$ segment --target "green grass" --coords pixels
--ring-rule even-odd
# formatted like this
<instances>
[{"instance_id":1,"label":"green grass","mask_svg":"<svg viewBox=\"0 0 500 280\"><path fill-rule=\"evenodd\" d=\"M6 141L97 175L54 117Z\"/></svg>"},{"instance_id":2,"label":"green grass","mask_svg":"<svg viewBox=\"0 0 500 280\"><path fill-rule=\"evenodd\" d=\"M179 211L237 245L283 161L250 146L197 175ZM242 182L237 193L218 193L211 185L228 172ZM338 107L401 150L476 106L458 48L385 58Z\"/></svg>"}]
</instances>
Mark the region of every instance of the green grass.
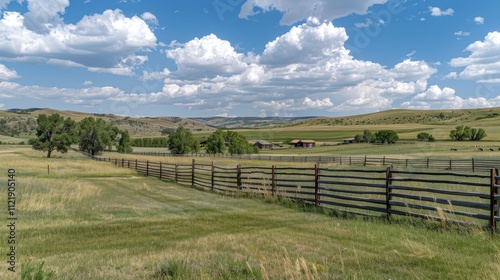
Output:
<instances>
[{"instance_id":1,"label":"green grass","mask_svg":"<svg viewBox=\"0 0 500 280\"><path fill-rule=\"evenodd\" d=\"M17 144L21 142L23 142L27 143L29 139L29 137L24 138L14 137L7 136L3 135L0 135L0 141L5 144Z\"/></svg>"},{"instance_id":2,"label":"green grass","mask_svg":"<svg viewBox=\"0 0 500 280\"><path fill-rule=\"evenodd\" d=\"M265 155L271 154L274 155L321 156L364 156L381 157L386 156L392 158L443 158L448 159L495 158L500 156L500 142L491 142L481 141L477 142L467 141L460 142L446 141L426 142L412 141L409 143L400 143L393 145L385 145L365 144L361 143L342 145L319 144L314 148L289 148L269 150L262 150L258 153ZM148 152L169 153L168 149L164 148L134 148L134 152ZM123 157L127 158L127 156L114 153L106 153L106 157ZM151 160L159 161L156 156ZM134 155L130 158L135 159L136 155ZM478 150L481 147L483 151ZM452 149L458 149L454 152Z\"/></svg>"},{"instance_id":3,"label":"green grass","mask_svg":"<svg viewBox=\"0 0 500 280\"><path fill-rule=\"evenodd\" d=\"M381 220L345 219L304 211L302 207L284 206L273 201L221 195L154 179L141 177L107 163L91 161L78 154L71 152L65 155L56 154L56 158L41 160L41 153L22 148L2 151L0 165L6 179L7 168L16 168L18 187L18 266L37 267L42 263L45 273L55 272L54 279L385 279L495 279L500 273L500 248L497 238L477 229L469 231L448 231L438 228L430 229L422 222L403 219L391 224ZM20 274L13 275L3 268L0 272L0 279L18 279ZM0 196L0 205L6 205L6 196ZM47 163L56 171L46 174ZM6 236L6 227L1 227L0 236Z\"/></svg>"}]
</instances>

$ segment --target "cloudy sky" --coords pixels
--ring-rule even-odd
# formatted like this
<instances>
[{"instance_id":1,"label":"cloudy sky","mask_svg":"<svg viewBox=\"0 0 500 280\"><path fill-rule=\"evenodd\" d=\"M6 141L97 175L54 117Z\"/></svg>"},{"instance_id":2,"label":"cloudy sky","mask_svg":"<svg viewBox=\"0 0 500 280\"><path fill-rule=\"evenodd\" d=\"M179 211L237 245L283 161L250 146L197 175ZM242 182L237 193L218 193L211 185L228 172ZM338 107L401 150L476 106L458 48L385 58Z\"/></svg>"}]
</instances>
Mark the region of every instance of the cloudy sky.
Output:
<instances>
[{"instance_id":1,"label":"cloudy sky","mask_svg":"<svg viewBox=\"0 0 500 280\"><path fill-rule=\"evenodd\" d=\"M132 116L171 116L194 117L227 116L341 116L399 108L427 109L497 107L500 102L500 0L457 1L359 0L355 1L333 0L195 0L0 0L0 109L41 107L99 113L109 113Z\"/></svg>"}]
</instances>

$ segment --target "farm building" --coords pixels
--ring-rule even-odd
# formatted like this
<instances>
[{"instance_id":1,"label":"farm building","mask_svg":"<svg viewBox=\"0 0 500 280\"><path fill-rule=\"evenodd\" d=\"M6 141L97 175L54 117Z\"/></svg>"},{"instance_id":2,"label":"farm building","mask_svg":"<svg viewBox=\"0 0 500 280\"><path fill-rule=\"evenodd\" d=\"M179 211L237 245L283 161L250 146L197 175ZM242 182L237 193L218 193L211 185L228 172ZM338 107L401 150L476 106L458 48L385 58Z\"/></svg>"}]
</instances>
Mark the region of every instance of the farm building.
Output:
<instances>
[{"instance_id":1,"label":"farm building","mask_svg":"<svg viewBox=\"0 0 500 280\"><path fill-rule=\"evenodd\" d=\"M267 141L261 140L257 140L254 144L254 146L256 146L260 149L262 150L271 149L273 148L273 144Z\"/></svg>"},{"instance_id":2,"label":"farm building","mask_svg":"<svg viewBox=\"0 0 500 280\"><path fill-rule=\"evenodd\" d=\"M344 139L343 142L345 144L353 143L357 143L356 138L347 138L349 139Z\"/></svg>"},{"instance_id":3,"label":"farm building","mask_svg":"<svg viewBox=\"0 0 500 280\"><path fill-rule=\"evenodd\" d=\"M198 143L200 143L200 147L202 148L205 147L206 143L207 145L207 140L203 140Z\"/></svg>"},{"instance_id":4,"label":"farm building","mask_svg":"<svg viewBox=\"0 0 500 280\"><path fill-rule=\"evenodd\" d=\"M289 143L292 145L296 148L311 148L315 147L315 141L313 140L294 140Z\"/></svg>"}]
</instances>

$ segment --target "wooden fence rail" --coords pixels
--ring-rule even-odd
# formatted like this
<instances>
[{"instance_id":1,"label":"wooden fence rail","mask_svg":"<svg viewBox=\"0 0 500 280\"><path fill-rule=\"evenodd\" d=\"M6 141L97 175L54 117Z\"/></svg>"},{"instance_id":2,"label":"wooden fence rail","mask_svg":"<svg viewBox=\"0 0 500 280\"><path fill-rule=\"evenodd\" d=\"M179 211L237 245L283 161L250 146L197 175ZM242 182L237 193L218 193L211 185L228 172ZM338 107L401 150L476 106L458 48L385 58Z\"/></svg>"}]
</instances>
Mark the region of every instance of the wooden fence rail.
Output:
<instances>
[{"instance_id":1,"label":"wooden fence rail","mask_svg":"<svg viewBox=\"0 0 500 280\"><path fill-rule=\"evenodd\" d=\"M331 163L341 165L364 166L372 165L384 166L391 165L397 167L421 168L441 170L454 171L481 172L488 173L493 168L500 166L500 159L490 158L453 159L451 160L426 158L418 159L406 159L385 157L353 156L299 156L277 155L264 155L260 154L244 155L233 155L224 154L214 155L199 153L179 155L163 152L134 152L130 154L164 157L209 157L214 159L221 158L246 159L253 160L266 160L278 162L300 162L323 163Z\"/></svg>"},{"instance_id":2,"label":"wooden fence rail","mask_svg":"<svg viewBox=\"0 0 500 280\"><path fill-rule=\"evenodd\" d=\"M432 172L397 170L392 167L376 169L360 169L320 168L318 164L308 168L286 167L254 167L250 166L222 167L211 164L199 164L193 159L191 164L175 164L160 162L91 157L96 160L110 162L118 166L133 169L139 174L221 192L250 192L259 194L283 197L310 203L318 207L322 207L360 215L375 216L385 215L389 218L393 215L410 216L449 222L487 226L493 231L497 231L497 223L500 219L500 175L497 169L490 169L489 174L446 172Z\"/></svg>"}]
</instances>

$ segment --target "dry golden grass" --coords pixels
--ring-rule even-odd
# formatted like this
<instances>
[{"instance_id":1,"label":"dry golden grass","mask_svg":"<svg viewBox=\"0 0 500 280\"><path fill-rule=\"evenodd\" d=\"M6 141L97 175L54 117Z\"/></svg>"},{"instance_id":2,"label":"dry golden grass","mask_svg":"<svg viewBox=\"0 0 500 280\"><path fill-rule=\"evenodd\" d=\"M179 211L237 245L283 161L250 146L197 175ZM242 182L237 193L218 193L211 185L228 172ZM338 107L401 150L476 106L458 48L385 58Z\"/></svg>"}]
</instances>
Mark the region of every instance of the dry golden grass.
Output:
<instances>
[{"instance_id":1,"label":"dry golden grass","mask_svg":"<svg viewBox=\"0 0 500 280\"><path fill-rule=\"evenodd\" d=\"M22 179L23 190L20 194L18 201L20 211L49 211L54 210L61 211L73 204L98 197L101 195L101 189L98 187L88 182L84 182L77 180L64 179L34 178Z\"/></svg>"}]
</instances>

